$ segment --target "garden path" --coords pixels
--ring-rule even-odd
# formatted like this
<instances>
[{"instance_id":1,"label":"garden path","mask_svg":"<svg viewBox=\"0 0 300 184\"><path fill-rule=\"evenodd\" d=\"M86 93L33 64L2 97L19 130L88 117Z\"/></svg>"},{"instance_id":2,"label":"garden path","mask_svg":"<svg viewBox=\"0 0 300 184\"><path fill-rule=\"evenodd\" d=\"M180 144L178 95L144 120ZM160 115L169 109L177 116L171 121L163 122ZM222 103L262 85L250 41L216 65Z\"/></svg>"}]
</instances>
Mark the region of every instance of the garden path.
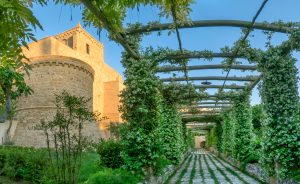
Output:
<instances>
[{"instance_id":1,"label":"garden path","mask_svg":"<svg viewBox=\"0 0 300 184\"><path fill-rule=\"evenodd\" d=\"M169 179L167 183L172 184L256 184L260 183L260 182L246 174L217 157L203 150L196 150L189 155L187 159L183 162L179 169Z\"/></svg>"}]
</instances>

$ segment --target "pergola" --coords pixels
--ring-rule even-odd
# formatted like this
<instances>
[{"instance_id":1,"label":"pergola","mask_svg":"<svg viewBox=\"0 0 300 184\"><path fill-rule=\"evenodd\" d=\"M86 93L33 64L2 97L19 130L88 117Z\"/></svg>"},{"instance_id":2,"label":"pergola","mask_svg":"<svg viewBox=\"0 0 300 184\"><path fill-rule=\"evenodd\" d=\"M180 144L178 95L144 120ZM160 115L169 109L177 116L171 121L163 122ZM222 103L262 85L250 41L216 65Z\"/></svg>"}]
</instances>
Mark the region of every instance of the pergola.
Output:
<instances>
[{"instance_id":1,"label":"pergola","mask_svg":"<svg viewBox=\"0 0 300 184\"><path fill-rule=\"evenodd\" d=\"M248 64L238 64L234 61L237 59L246 59L240 54L241 46L237 45L230 52L226 53L219 52L209 54L209 59L220 58L227 59L229 64L226 66L222 64L201 64L201 62L197 65L189 65L188 62L181 65L163 65L157 70L158 76L162 73L177 72L183 71L184 75L177 77L169 77L161 78L161 82L168 83L174 81L181 82L192 83L194 88L198 90L218 89L218 93L211 93L201 98L201 100L191 105L190 108L194 108L199 110L199 113L193 114L186 112L181 113L183 119L191 117L195 118L203 116L215 116L227 109L230 108L233 103L230 98L223 95L227 89L228 90L237 92L250 91L260 82L262 75L257 70L257 66L248 61ZM126 40L129 35L169 30L171 29L175 30L178 43L178 50L176 54L171 54L161 59L167 62L170 60L179 60L204 59L208 57L205 51L192 51L186 52L183 47L180 30L185 29L209 27L238 27L244 29L244 34L239 41L240 42L246 41L249 36L251 31L256 29L258 30L269 31L288 34L292 32L293 27L281 26L270 23L256 21L261 12L264 8L268 0L264 0L250 21L232 20L194 20L178 24L176 17L173 13L173 22L163 24L159 23L150 25L144 25L137 28L124 28L125 32L117 32L113 38L117 43L121 44L128 54L133 58L138 59L141 57L140 53L136 52ZM114 28L106 18L102 11L95 7L91 1L87 0L80 0L102 23L104 28L111 32ZM218 69L226 72L221 76L212 75L208 76L190 76L191 71L201 73L200 71L207 70L213 71ZM257 73L245 76L235 76L230 74L235 70ZM240 84L227 84L230 82L237 82Z\"/></svg>"}]
</instances>

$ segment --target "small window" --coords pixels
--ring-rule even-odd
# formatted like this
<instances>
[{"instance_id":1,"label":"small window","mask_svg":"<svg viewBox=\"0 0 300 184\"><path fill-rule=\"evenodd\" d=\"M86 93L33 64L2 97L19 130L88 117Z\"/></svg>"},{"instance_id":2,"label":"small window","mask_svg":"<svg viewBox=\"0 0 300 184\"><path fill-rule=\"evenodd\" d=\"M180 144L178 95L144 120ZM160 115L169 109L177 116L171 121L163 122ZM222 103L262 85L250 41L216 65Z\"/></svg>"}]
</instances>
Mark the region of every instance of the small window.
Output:
<instances>
[{"instance_id":1,"label":"small window","mask_svg":"<svg viewBox=\"0 0 300 184\"><path fill-rule=\"evenodd\" d=\"M67 45L71 48L73 48L73 36L72 36L68 38L67 41Z\"/></svg>"},{"instance_id":2,"label":"small window","mask_svg":"<svg viewBox=\"0 0 300 184\"><path fill-rule=\"evenodd\" d=\"M90 48L89 44L86 44L86 53L89 54L90 54Z\"/></svg>"}]
</instances>

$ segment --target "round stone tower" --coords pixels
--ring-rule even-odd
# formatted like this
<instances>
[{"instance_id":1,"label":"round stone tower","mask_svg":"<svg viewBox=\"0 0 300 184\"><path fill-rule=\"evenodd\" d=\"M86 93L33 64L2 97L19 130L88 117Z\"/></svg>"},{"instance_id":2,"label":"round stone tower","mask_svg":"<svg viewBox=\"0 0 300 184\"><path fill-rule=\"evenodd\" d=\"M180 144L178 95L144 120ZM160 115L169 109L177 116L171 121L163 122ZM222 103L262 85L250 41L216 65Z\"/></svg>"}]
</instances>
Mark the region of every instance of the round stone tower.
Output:
<instances>
[{"instance_id":1,"label":"round stone tower","mask_svg":"<svg viewBox=\"0 0 300 184\"><path fill-rule=\"evenodd\" d=\"M23 146L30 146L41 147L46 146L43 133L32 128L42 120L51 120L56 112L56 108L54 102L55 98L55 94L59 94L64 90L73 95L86 97L91 99L89 106L92 111L101 113L102 116L107 117L106 121L87 123L83 131L84 135L96 140L101 137L105 138L109 135L107 128L110 122L122 122L121 115L118 110L119 104L119 94L123 87L122 77L104 62L104 46L94 38L78 24L76 27L54 36L50 36L28 44L28 48L23 47L23 53L30 61L25 61L33 68L29 72L30 76L25 76L26 83L35 91L27 97L23 96L17 100L15 120L10 131L10 135L15 144Z\"/></svg>"},{"instance_id":2,"label":"round stone tower","mask_svg":"<svg viewBox=\"0 0 300 184\"><path fill-rule=\"evenodd\" d=\"M92 111L93 81L94 71L89 65L77 59L63 56L46 56L37 58L31 59L30 64L31 68L30 75L25 77L26 82L34 91L33 95L27 97L23 96L18 100L17 107L18 107L16 117L18 124L13 141L18 145L41 147L45 145L45 141L43 133L32 128L43 119L47 121L52 119L56 111L55 103L54 102L56 94L60 94L62 91L66 91L73 95L86 97L91 99L89 105L89 106ZM97 130L97 125L92 128Z\"/></svg>"}]
</instances>

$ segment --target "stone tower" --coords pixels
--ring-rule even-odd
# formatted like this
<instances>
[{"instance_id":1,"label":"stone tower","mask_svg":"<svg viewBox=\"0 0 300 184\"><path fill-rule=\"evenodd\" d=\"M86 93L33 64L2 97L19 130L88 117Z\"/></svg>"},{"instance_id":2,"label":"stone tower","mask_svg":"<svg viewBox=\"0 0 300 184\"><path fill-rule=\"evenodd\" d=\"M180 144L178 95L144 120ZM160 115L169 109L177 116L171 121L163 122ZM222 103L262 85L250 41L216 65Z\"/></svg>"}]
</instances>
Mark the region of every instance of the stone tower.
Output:
<instances>
[{"instance_id":1,"label":"stone tower","mask_svg":"<svg viewBox=\"0 0 300 184\"><path fill-rule=\"evenodd\" d=\"M84 133L96 139L106 136L105 125L109 122L122 122L121 117L118 111L119 101L119 94L123 87L122 77L113 69L104 63L104 47L78 24L77 26L58 35L45 38L29 44L29 49L24 48L23 51L30 61L28 63L31 67L30 75L25 77L26 83L33 89L34 93L27 97L21 97L17 103L17 112L15 117L17 124L13 135L13 140L17 145L41 147L45 145L42 133L31 128L42 119L51 119L56 111L54 103L55 95L64 90L74 95L91 98L90 108L94 111L100 112L109 119L99 124L95 123L89 124Z\"/></svg>"}]
</instances>

